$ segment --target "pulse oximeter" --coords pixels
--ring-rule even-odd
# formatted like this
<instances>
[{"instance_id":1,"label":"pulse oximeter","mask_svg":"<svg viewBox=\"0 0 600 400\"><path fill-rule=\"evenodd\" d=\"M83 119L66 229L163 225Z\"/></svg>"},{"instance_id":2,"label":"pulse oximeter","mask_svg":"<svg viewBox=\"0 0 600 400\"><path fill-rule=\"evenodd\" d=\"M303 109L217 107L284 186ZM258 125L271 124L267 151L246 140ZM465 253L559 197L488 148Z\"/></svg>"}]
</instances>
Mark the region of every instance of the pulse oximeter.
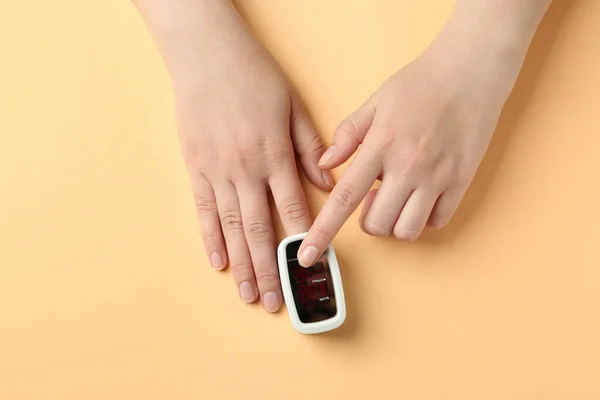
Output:
<instances>
[{"instance_id":1,"label":"pulse oximeter","mask_svg":"<svg viewBox=\"0 0 600 400\"><path fill-rule=\"evenodd\" d=\"M304 334L317 334L335 329L342 325L346 316L346 309L341 276L336 256L332 245L330 245L323 255L310 267L306 268L300 265L297 259L298 249L307 233L303 233L283 239L278 248L278 265L283 294L286 305L292 324L297 331Z\"/></svg>"}]
</instances>

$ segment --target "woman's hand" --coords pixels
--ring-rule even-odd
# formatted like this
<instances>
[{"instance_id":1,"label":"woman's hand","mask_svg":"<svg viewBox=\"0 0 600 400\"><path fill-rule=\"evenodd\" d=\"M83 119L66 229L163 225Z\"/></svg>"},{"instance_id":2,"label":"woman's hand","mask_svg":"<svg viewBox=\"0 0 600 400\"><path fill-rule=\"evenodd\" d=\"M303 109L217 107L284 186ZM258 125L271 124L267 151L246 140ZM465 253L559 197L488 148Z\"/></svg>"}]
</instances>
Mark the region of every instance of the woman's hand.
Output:
<instances>
[{"instance_id":1,"label":"woman's hand","mask_svg":"<svg viewBox=\"0 0 600 400\"><path fill-rule=\"evenodd\" d=\"M402 240L416 240L427 224L437 228L447 224L457 208L485 153L498 121L503 106L514 85L533 34L550 1L546 0L497 0L492 1L464 0L458 2L454 15L442 33L423 55L388 79L364 105L340 124L334 135L333 143L318 164L325 170L339 166L358 151L356 157L335 187L299 249L299 262L309 267L326 248L346 220L365 197L365 202L360 219L361 227L366 233L377 236L393 235ZM383 182L378 190L369 190L379 177Z\"/></svg>"},{"instance_id":2,"label":"woman's hand","mask_svg":"<svg viewBox=\"0 0 600 400\"><path fill-rule=\"evenodd\" d=\"M298 175L294 153L298 154L308 178L323 190L333 187L332 175L316 166L324 149L299 100L271 56L252 36L230 2L221 0L174 1L170 0L143 0L138 4L157 39L172 78L182 150L189 172L205 247L213 267L219 271L229 264L241 298L246 303L254 302L260 296L265 309L270 312L278 311L282 298L276 262L276 243L268 196L269 190L288 235L308 231L311 221Z\"/></svg>"}]
</instances>

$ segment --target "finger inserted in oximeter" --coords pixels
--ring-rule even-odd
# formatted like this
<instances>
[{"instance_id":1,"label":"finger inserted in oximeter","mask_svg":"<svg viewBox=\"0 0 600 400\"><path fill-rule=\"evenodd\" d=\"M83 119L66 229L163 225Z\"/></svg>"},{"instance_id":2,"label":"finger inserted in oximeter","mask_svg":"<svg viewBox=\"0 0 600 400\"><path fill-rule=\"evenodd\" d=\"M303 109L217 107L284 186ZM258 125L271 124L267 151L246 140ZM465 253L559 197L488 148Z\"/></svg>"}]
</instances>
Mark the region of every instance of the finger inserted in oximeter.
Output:
<instances>
[{"instance_id":1,"label":"finger inserted in oximeter","mask_svg":"<svg viewBox=\"0 0 600 400\"><path fill-rule=\"evenodd\" d=\"M283 239L278 248L278 259L279 271L285 303L293 325L296 330L305 334L312 334L325 332L337 328L344 322L346 314L345 302L340 271L335 253L331 244L325 253L309 268L302 267L297 260L297 255L300 245L307 233L303 233Z\"/></svg>"}]
</instances>

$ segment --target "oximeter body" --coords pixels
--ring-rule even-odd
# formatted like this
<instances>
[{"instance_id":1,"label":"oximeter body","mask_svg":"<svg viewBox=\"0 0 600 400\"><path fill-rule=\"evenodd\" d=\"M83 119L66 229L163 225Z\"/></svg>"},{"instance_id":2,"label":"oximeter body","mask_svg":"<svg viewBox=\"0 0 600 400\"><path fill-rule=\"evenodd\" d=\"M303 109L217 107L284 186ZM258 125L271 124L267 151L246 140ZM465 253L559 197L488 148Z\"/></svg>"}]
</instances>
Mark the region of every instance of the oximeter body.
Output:
<instances>
[{"instance_id":1,"label":"oximeter body","mask_svg":"<svg viewBox=\"0 0 600 400\"><path fill-rule=\"evenodd\" d=\"M292 324L297 331L304 334L313 334L325 332L338 328L344 322L346 315L345 301L340 271L336 256L332 245L330 245L324 254L310 268L305 268L298 263L297 257L298 249L307 233L303 233L283 239L278 248L278 262L279 272L284 298Z\"/></svg>"}]
</instances>

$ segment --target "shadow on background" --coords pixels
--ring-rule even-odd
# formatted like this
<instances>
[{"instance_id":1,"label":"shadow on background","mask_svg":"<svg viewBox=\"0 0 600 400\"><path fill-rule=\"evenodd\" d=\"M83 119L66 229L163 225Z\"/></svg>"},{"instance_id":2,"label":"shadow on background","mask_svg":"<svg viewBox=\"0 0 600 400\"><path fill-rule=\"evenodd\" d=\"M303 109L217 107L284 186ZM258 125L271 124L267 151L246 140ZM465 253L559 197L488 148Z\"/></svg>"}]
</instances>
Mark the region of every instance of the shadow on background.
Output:
<instances>
[{"instance_id":1,"label":"shadow on background","mask_svg":"<svg viewBox=\"0 0 600 400\"><path fill-rule=\"evenodd\" d=\"M555 0L541 24L532 42L523 67L513 91L504 108L498 125L487 153L476 175L451 222L446 228L438 231L427 229L420 240L426 243L434 244L450 241L471 221L476 218L480 205L486 197L490 186L502 161L509 141L530 99L553 43L562 25L568 14L581 0Z\"/></svg>"}]
</instances>

